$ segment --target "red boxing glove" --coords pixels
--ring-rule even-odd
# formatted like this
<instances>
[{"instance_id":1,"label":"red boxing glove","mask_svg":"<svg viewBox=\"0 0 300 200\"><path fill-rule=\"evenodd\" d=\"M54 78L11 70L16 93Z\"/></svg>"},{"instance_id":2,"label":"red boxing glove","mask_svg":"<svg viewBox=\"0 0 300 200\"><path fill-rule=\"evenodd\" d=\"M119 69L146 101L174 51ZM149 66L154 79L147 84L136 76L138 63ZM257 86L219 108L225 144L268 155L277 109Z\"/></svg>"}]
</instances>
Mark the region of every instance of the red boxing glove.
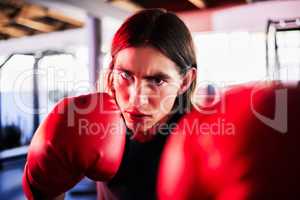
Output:
<instances>
[{"instance_id":1,"label":"red boxing glove","mask_svg":"<svg viewBox=\"0 0 300 200\"><path fill-rule=\"evenodd\" d=\"M60 195L71 188L85 176L97 181L106 181L113 177L118 169L122 158L125 142L125 133L126 129L122 118L117 106L114 101L108 94L102 93L94 93L75 97L65 98L56 104L54 108L40 125L34 135L30 145L23 176L23 189L28 199L49 199Z\"/></svg>"},{"instance_id":2,"label":"red boxing glove","mask_svg":"<svg viewBox=\"0 0 300 200\"><path fill-rule=\"evenodd\" d=\"M300 88L291 85L265 84L258 83L253 85L243 85L224 92L220 102L209 108L211 112L195 110L185 115L180 121L177 128L169 138L163 153L159 172L158 185L158 195L160 200L173 199L177 200L190 199L240 200L247 199L263 200L268 199L298 199L300 195L299 189L300 171L299 147L300 143L300 126L299 122L300 110Z\"/></svg>"}]
</instances>

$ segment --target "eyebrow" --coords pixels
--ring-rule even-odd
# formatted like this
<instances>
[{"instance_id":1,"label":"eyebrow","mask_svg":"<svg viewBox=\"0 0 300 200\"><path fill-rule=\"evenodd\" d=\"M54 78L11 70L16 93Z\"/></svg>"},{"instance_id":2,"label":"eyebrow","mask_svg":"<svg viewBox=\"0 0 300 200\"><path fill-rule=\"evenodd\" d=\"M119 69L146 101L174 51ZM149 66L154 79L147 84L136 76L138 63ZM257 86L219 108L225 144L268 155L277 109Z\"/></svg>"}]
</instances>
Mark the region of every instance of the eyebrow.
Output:
<instances>
[{"instance_id":1,"label":"eyebrow","mask_svg":"<svg viewBox=\"0 0 300 200\"><path fill-rule=\"evenodd\" d=\"M141 77L148 80L151 79L157 78L165 80L171 79L171 77L169 75L162 72L159 72L155 73L151 75L148 75ZM116 69L127 73L130 75L131 75L135 74L131 71L122 67L123 66L117 66Z\"/></svg>"},{"instance_id":2,"label":"eyebrow","mask_svg":"<svg viewBox=\"0 0 300 200\"><path fill-rule=\"evenodd\" d=\"M164 73L160 72L154 74L152 75L142 77L145 79L149 79L147 80L157 78L159 79L166 80L168 80L172 78L168 75Z\"/></svg>"}]
</instances>

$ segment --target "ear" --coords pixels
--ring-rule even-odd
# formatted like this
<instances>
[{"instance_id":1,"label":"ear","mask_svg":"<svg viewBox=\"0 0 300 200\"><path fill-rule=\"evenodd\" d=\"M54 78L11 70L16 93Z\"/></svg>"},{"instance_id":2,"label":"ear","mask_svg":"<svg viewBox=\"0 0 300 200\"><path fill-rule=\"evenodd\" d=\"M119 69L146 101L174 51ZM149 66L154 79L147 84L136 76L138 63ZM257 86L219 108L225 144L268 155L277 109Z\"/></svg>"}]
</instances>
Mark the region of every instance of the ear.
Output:
<instances>
[{"instance_id":1,"label":"ear","mask_svg":"<svg viewBox=\"0 0 300 200\"><path fill-rule=\"evenodd\" d=\"M180 95L187 91L189 87L190 87L192 83L196 78L197 73L197 69L193 67L191 68L190 68L184 76L182 82L180 86L180 90L178 91L178 95Z\"/></svg>"}]
</instances>

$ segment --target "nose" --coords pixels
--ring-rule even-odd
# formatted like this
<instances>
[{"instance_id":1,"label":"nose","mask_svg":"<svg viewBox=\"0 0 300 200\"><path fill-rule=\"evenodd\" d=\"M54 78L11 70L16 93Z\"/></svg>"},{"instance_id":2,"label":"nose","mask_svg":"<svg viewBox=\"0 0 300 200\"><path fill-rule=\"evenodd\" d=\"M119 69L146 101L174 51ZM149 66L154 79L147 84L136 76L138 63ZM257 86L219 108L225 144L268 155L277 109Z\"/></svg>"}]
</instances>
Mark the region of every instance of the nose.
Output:
<instances>
[{"instance_id":1,"label":"nose","mask_svg":"<svg viewBox=\"0 0 300 200\"><path fill-rule=\"evenodd\" d=\"M143 107L145 105L149 103L149 94L147 94L147 87L141 82L136 81L136 83L131 86L133 87L130 87L130 98L129 100L131 105L137 108Z\"/></svg>"}]
</instances>

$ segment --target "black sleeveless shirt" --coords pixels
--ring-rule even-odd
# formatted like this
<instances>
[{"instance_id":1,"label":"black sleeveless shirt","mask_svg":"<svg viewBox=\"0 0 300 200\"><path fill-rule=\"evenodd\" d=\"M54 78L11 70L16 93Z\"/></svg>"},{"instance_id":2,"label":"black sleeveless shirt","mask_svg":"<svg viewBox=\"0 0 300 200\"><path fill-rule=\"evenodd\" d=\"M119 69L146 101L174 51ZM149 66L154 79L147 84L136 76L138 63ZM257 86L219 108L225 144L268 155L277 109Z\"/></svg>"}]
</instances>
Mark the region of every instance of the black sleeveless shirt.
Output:
<instances>
[{"instance_id":1,"label":"black sleeveless shirt","mask_svg":"<svg viewBox=\"0 0 300 200\"><path fill-rule=\"evenodd\" d=\"M120 167L117 173L112 180L105 184L116 199L123 200L150 200L157 199L156 194L156 185L159 165L161 154L167 138L173 126L172 125L176 124L181 116L180 114L174 114L169 120L164 128L165 129L160 129L159 133L154 136L150 141L142 142L131 139L131 134L130 130L127 130L126 138L125 151L121 163Z\"/></svg>"}]
</instances>

